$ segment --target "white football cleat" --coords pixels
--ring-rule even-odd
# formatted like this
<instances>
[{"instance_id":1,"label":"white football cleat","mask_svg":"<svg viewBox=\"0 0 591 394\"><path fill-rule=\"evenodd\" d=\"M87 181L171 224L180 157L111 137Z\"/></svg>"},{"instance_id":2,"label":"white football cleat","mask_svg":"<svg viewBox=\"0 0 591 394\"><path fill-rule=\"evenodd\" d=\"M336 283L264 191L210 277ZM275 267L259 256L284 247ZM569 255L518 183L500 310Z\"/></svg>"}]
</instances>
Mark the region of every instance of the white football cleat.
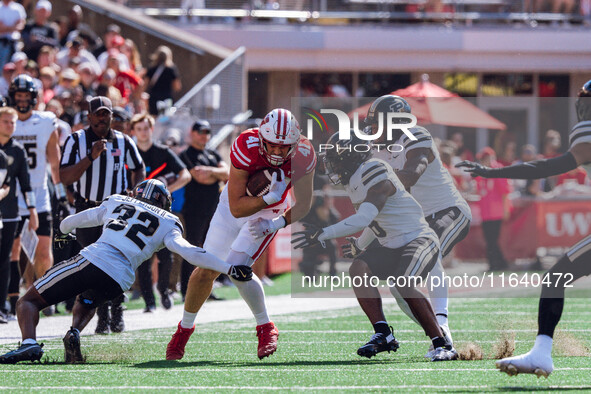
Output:
<instances>
[{"instance_id":1,"label":"white football cleat","mask_svg":"<svg viewBox=\"0 0 591 394\"><path fill-rule=\"evenodd\" d=\"M514 376L520 373L526 373L535 374L538 378L542 376L546 378L550 375L554 368L551 356L539 355L534 355L531 351L519 356L509 357L496 361L495 365L502 372L504 372L511 376Z\"/></svg>"},{"instance_id":2,"label":"white football cleat","mask_svg":"<svg viewBox=\"0 0 591 394\"><path fill-rule=\"evenodd\" d=\"M453 342L452 338L451 333L447 324L445 324L440 326L447 342L451 343L451 344L453 348ZM435 354L435 350L432 344L431 344L427 352L424 357L428 359L432 359Z\"/></svg>"}]
</instances>

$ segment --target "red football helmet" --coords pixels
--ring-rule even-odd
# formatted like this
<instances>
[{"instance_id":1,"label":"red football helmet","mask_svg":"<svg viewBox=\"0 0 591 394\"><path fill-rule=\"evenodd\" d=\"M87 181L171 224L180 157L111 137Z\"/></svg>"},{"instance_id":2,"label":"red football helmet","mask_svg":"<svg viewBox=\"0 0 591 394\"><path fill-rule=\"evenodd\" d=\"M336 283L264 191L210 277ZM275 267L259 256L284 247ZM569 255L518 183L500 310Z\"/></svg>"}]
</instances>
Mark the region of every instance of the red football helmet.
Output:
<instances>
[{"instance_id":1,"label":"red football helmet","mask_svg":"<svg viewBox=\"0 0 591 394\"><path fill-rule=\"evenodd\" d=\"M265 116L259 128L259 134L260 144L259 149L260 153L270 166L278 167L292 158L295 153L297 145L299 141L301 132L299 123L290 111L285 109L274 109ZM289 150L285 157L271 154L268 150L268 145L275 146L290 146Z\"/></svg>"}]
</instances>

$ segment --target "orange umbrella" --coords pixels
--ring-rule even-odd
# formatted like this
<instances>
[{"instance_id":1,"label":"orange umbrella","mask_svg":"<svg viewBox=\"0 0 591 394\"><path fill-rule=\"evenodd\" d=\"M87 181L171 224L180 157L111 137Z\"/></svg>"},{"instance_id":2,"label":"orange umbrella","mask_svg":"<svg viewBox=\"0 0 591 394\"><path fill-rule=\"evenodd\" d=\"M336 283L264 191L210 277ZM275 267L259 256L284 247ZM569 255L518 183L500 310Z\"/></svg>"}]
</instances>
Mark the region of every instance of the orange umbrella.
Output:
<instances>
[{"instance_id":1,"label":"orange umbrella","mask_svg":"<svg viewBox=\"0 0 591 394\"><path fill-rule=\"evenodd\" d=\"M404 98L412 108L412 114L416 116L419 124L437 124L449 126L506 130L506 125L468 101L451 92L428 81L428 77L425 73L422 77L422 81L409 86L406 88L397 90L390 93ZM350 112L349 115L352 119L353 113L357 112L360 120L364 119L371 104L371 102Z\"/></svg>"}]
</instances>

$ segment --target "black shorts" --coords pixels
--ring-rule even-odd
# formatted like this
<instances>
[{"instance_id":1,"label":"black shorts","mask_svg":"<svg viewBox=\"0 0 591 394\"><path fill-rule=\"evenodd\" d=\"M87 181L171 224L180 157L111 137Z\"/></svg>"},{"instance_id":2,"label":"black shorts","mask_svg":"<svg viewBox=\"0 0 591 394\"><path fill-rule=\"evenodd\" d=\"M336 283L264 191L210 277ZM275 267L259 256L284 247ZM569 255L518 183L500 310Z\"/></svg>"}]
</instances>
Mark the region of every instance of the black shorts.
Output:
<instances>
[{"instance_id":1,"label":"black shorts","mask_svg":"<svg viewBox=\"0 0 591 394\"><path fill-rule=\"evenodd\" d=\"M444 257L452 250L454 246L466 237L469 231L470 225L470 219L465 215L456 207L452 207L439 211L434 214L425 217L425 218L429 225L436 233L439 239L442 257Z\"/></svg>"},{"instance_id":2,"label":"black shorts","mask_svg":"<svg viewBox=\"0 0 591 394\"><path fill-rule=\"evenodd\" d=\"M371 270L374 275L385 281L389 277L412 276L426 278L438 260L439 256L439 248L437 244L434 240L425 237L421 237L414 240L402 247L394 249L381 246L371 246L356 258L365 262Z\"/></svg>"},{"instance_id":3,"label":"black shorts","mask_svg":"<svg viewBox=\"0 0 591 394\"><path fill-rule=\"evenodd\" d=\"M74 296L79 295L78 299L83 305L89 308L93 308L123 293L123 291L118 283L112 278L93 264L80 254L72 258L57 264L50 269L40 278L33 284L45 301L50 305L55 304L68 299Z\"/></svg>"},{"instance_id":4,"label":"black shorts","mask_svg":"<svg viewBox=\"0 0 591 394\"><path fill-rule=\"evenodd\" d=\"M36 232L37 236L51 236L52 232L52 216L51 212L43 212L38 214L39 226ZM22 216L17 228L16 237L20 237L21 236L25 220L29 219L29 215L25 216Z\"/></svg>"}]
</instances>

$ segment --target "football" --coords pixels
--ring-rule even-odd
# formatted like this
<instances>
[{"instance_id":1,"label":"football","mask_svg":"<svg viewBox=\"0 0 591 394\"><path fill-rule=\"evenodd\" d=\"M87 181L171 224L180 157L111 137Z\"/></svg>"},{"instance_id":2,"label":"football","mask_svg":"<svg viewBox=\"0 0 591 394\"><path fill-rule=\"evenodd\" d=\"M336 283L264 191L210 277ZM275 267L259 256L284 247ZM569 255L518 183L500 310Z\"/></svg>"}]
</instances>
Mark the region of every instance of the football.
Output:
<instances>
[{"instance_id":1,"label":"football","mask_svg":"<svg viewBox=\"0 0 591 394\"><path fill-rule=\"evenodd\" d=\"M267 168L256 172L250 175L246 187L246 192L248 196L255 196L260 197L264 195L268 192L271 183L273 171L279 173L278 169L271 168Z\"/></svg>"}]
</instances>

